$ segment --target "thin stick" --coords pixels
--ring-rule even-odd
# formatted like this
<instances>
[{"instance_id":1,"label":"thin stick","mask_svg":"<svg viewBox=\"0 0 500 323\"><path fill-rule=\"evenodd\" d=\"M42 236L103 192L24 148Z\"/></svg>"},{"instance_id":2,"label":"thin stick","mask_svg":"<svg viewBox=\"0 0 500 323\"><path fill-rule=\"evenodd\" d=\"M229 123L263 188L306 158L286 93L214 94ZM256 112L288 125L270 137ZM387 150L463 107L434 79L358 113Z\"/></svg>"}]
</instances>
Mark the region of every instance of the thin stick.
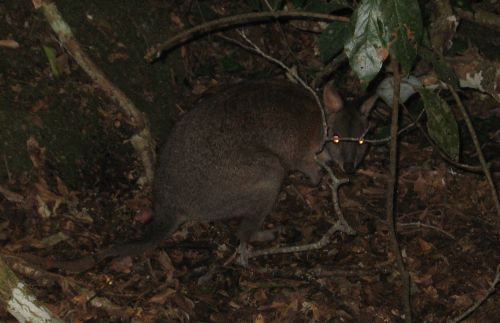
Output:
<instances>
[{"instance_id":1,"label":"thin stick","mask_svg":"<svg viewBox=\"0 0 500 323\"><path fill-rule=\"evenodd\" d=\"M338 179L334 174L330 167L329 167L315 156L316 162L322 166L328 173L332 180L331 188L332 194L332 201L334 206L334 210L338 217L338 219L319 241L310 244L277 248L270 248L251 252L247 258L253 258L259 256L282 253L289 253L320 249L329 243L331 237L335 232L340 231L349 234L355 234L355 232L349 225L343 216L338 199L338 189L340 185L348 182L348 179ZM257 53L269 61L278 65L288 72L297 82L312 94L321 112L322 116L324 139L327 135L327 131L326 114L322 105L315 91L309 86L298 76L296 72L291 69L279 60L265 53L254 43L249 39L243 31L237 31L240 35L252 48L240 44L242 47ZM226 265L233 261L235 256L234 254L223 264Z\"/></svg>"},{"instance_id":2,"label":"thin stick","mask_svg":"<svg viewBox=\"0 0 500 323\"><path fill-rule=\"evenodd\" d=\"M391 63L394 76L392 110L391 132L390 153L390 175L387 192L386 211L386 218L389 229L389 235L394 255L396 257L398 269L400 274L403 286L401 297L404 306L405 322L411 323L410 284L409 275L405 268L404 262L401 254L401 250L397 238L395 220L396 201L395 196L397 181L398 149L398 143L397 136L398 132L399 112L400 82L399 64L395 57L391 57Z\"/></svg>"},{"instance_id":3,"label":"thin stick","mask_svg":"<svg viewBox=\"0 0 500 323\"><path fill-rule=\"evenodd\" d=\"M495 277L493 281L490 285L485 295L482 297L474 304L467 310L462 314L458 317L447 321L453 323L457 323L461 321L471 314L472 313L490 296L494 293L495 293L496 286L500 281L500 265L498 265L496 269L496 273Z\"/></svg>"},{"instance_id":4,"label":"thin stick","mask_svg":"<svg viewBox=\"0 0 500 323\"><path fill-rule=\"evenodd\" d=\"M349 22L349 18L345 17L326 14L321 14L312 12L284 11L278 11L274 12L266 12L250 13L221 18L194 27L182 32L166 41L151 48L146 53L145 58L148 62L152 62L160 57L164 51L168 51L180 45L188 42L203 35L230 28L260 22L282 20L293 20L291 19L304 20L333 21Z\"/></svg>"},{"instance_id":5,"label":"thin stick","mask_svg":"<svg viewBox=\"0 0 500 323\"><path fill-rule=\"evenodd\" d=\"M417 118L417 119L412 121L412 122L402 129L398 130L397 136L399 136L408 131L412 129L416 126L423 115L425 111L423 109ZM391 140L391 136L389 136L384 138L378 139L365 139L366 144L367 143L374 144L378 144L378 145L387 143ZM356 142L360 139L358 138L342 138L342 141L352 141Z\"/></svg>"},{"instance_id":6,"label":"thin stick","mask_svg":"<svg viewBox=\"0 0 500 323\"><path fill-rule=\"evenodd\" d=\"M406 227L411 227L424 228L433 229L442 233L452 239L456 239L453 235L442 229L436 226L431 225L419 222L413 222L411 223L397 223L397 226Z\"/></svg>"},{"instance_id":7,"label":"thin stick","mask_svg":"<svg viewBox=\"0 0 500 323\"><path fill-rule=\"evenodd\" d=\"M488 183L490 187L493 200L496 208L497 214L500 218L500 203L495 185L489 168L485 158L481 149L481 145L478 138L475 130L471 120L465 108L456 91L453 86L449 85L448 84L448 88L452 94L459 108L467 126L469 132L473 141L479 159Z\"/></svg>"},{"instance_id":8,"label":"thin stick","mask_svg":"<svg viewBox=\"0 0 500 323\"><path fill-rule=\"evenodd\" d=\"M328 79L337 69L340 65L347 61L347 57L343 51L342 53L341 53L337 56L326 66L319 72L315 78L312 83L312 87L316 89L321 87L326 83Z\"/></svg>"},{"instance_id":9,"label":"thin stick","mask_svg":"<svg viewBox=\"0 0 500 323\"><path fill-rule=\"evenodd\" d=\"M328 130L326 119L326 112L318 97L316 93L301 77L297 75L297 72L288 67L284 63L277 59L265 53L255 44L249 39L243 31L238 31L241 37L245 39L245 41L251 45L261 56L268 60L273 62L281 67L288 72L290 76L291 76L302 86L312 94L320 110L322 118L323 132L323 137L326 141Z\"/></svg>"},{"instance_id":10,"label":"thin stick","mask_svg":"<svg viewBox=\"0 0 500 323\"><path fill-rule=\"evenodd\" d=\"M348 179L338 179L334 174L330 167L315 157L317 163L325 168L332 180L332 184L330 184L332 195L332 201L336 215L337 215L338 219L324 235L320 240L314 243L303 245L275 248L271 248L254 251L249 255L249 258L253 258L259 256L283 253L304 252L302 251L316 250L320 249L330 243L330 240L333 234L338 231L351 235L355 235L355 230L350 227L350 226L343 216L338 199L338 190L341 185L348 182Z\"/></svg>"}]
</instances>

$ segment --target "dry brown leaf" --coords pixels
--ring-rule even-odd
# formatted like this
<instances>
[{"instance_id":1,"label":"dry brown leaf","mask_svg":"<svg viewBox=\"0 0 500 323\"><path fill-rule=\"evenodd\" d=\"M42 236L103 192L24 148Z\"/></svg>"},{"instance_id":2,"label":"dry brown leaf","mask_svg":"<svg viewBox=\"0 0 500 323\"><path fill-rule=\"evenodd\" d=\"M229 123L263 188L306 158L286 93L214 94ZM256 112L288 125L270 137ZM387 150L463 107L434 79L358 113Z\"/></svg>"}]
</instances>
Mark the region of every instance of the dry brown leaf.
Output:
<instances>
[{"instance_id":1,"label":"dry brown leaf","mask_svg":"<svg viewBox=\"0 0 500 323\"><path fill-rule=\"evenodd\" d=\"M434 299L438 299L439 295L437 291L434 287L435 286L428 286L423 289L423 290L427 295Z\"/></svg>"},{"instance_id":2,"label":"dry brown leaf","mask_svg":"<svg viewBox=\"0 0 500 323\"><path fill-rule=\"evenodd\" d=\"M11 191L7 189L0 185L0 194L2 194L8 201L16 203L21 203L24 201L24 197L21 195L17 193Z\"/></svg>"},{"instance_id":3,"label":"dry brown leaf","mask_svg":"<svg viewBox=\"0 0 500 323\"><path fill-rule=\"evenodd\" d=\"M152 210L149 208L142 210L135 215L133 220L142 224L148 223L152 218L153 214L152 215Z\"/></svg>"},{"instance_id":4,"label":"dry brown leaf","mask_svg":"<svg viewBox=\"0 0 500 323\"><path fill-rule=\"evenodd\" d=\"M265 319L263 315L260 312L255 318L253 321L255 323L265 323Z\"/></svg>"},{"instance_id":5,"label":"dry brown leaf","mask_svg":"<svg viewBox=\"0 0 500 323\"><path fill-rule=\"evenodd\" d=\"M422 178L422 174L419 174L418 178L415 180L413 189L418 195L421 201L422 200L423 201L427 199L427 184L423 177Z\"/></svg>"},{"instance_id":6,"label":"dry brown leaf","mask_svg":"<svg viewBox=\"0 0 500 323\"><path fill-rule=\"evenodd\" d=\"M49 98L50 97L46 96L41 99L37 100L30 109L31 114L32 113L36 113L41 110L47 110L49 105Z\"/></svg>"},{"instance_id":7,"label":"dry brown leaf","mask_svg":"<svg viewBox=\"0 0 500 323\"><path fill-rule=\"evenodd\" d=\"M111 262L110 269L114 271L127 274L131 272L131 269L133 265L132 257L129 256L125 257L116 259Z\"/></svg>"},{"instance_id":8,"label":"dry brown leaf","mask_svg":"<svg viewBox=\"0 0 500 323\"><path fill-rule=\"evenodd\" d=\"M454 295L450 298L454 300L454 306L457 308L468 308L473 305L473 300L467 295Z\"/></svg>"},{"instance_id":9,"label":"dry brown leaf","mask_svg":"<svg viewBox=\"0 0 500 323\"><path fill-rule=\"evenodd\" d=\"M199 83L197 83L193 86L192 93L195 95L200 95L207 91L207 87L203 84Z\"/></svg>"},{"instance_id":10,"label":"dry brown leaf","mask_svg":"<svg viewBox=\"0 0 500 323\"><path fill-rule=\"evenodd\" d=\"M0 40L0 47L3 47L12 49L16 49L20 47L19 43L14 40L13 40L3 39L5 40Z\"/></svg>"},{"instance_id":11,"label":"dry brown leaf","mask_svg":"<svg viewBox=\"0 0 500 323\"><path fill-rule=\"evenodd\" d=\"M39 179L38 183L33 183L36 190L36 195L35 197L37 209L38 214L44 218L47 218L56 213L57 210L60 205L65 202L64 197L58 195L50 191L47 184L44 179ZM52 211L50 210L48 204L53 203Z\"/></svg>"},{"instance_id":12,"label":"dry brown leaf","mask_svg":"<svg viewBox=\"0 0 500 323\"><path fill-rule=\"evenodd\" d=\"M70 196L70 192L68 188L64 183L59 176L56 176L57 189L60 194L66 198L69 198Z\"/></svg>"},{"instance_id":13,"label":"dry brown leaf","mask_svg":"<svg viewBox=\"0 0 500 323\"><path fill-rule=\"evenodd\" d=\"M162 251L159 252L158 260L164 272L168 282L172 281L173 279L173 275L175 271L175 269L170 258L166 252Z\"/></svg>"},{"instance_id":14,"label":"dry brown leaf","mask_svg":"<svg viewBox=\"0 0 500 323\"><path fill-rule=\"evenodd\" d=\"M174 289L170 288L165 288L165 289L153 296L149 299L150 302L162 305L169 299L174 295L175 295L176 291Z\"/></svg>"},{"instance_id":15,"label":"dry brown leaf","mask_svg":"<svg viewBox=\"0 0 500 323\"><path fill-rule=\"evenodd\" d=\"M419 239L417 240L421 250L425 253L426 253L430 252L433 248L433 245L430 243L421 238L417 238Z\"/></svg>"},{"instance_id":16,"label":"dry brown leaf","mask_svg":"<svg viewBox=\"0 0 500 323\"><path fill-rule=\"evenodd\" d=\"M39 170L43 168L45 160L45 148L40 146L36 139L32 136L31 135L27 141L27 151L29 155L33 165L35 169Z\"/></svg>"}]
</instances>

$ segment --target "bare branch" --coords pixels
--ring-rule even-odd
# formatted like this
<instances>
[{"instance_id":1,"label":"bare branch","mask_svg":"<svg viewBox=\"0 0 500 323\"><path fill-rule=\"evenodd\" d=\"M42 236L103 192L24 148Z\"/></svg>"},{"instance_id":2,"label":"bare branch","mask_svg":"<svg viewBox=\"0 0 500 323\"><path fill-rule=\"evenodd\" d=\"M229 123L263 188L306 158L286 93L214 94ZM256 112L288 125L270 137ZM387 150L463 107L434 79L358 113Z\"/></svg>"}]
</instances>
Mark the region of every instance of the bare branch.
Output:
<instances>
[{"instance_id":1,"label":"bare branch","mask_svg":"<svg viewBox=\"0 0 500 323\"><path fill-rule=\"evenodd\" d=\"M149 49L144 57L147 61L152 62L160 57L162 53L170 50L180 45L188 42L194 39L204 35L225 29L233 28L258 22L299 19L300 20L338 21L344 22L348 22L349 18L345 17L311 12L287 11L277 11L273 12L266 12L250 13L221 18L199 25L180 33L174 37Z\"/></svg>"},{"instance_id":2,"label":"bare branch","mask_svg":"<svg viewBox=\"0 0 500 323\"><path fill-rule=\"evenodd\" d=\"M132 126L135 130L135 134L130 138L130 142L140 157L144 168L146 183L151 183L153 176L153 166L155 158L155 145L151 133L147 116L142 112L136 108L132 101L117 87L113 84L82 49L80 45L75 38L71 30L62 17L54 2L42 1L42 10L46 18L53 30L57 35L61 44L73 58L99 88L105 92L107 96L117 103L119 107L126 117L126 122Z\"/></svg>"},{"instance_id":3,"label":"bare branch","mask_svg":"<svg viewBox=\"0 0 500 323\"><path fill-rule=\"evenodd\" d=\"M467 317L471 314L490 296L494 293L495 293L496 286L500 281L500 265L498 265L496 269L496 273L493 281L490 285L484 296L482 297L474 304L467 310L462 314L459 317L448 320L448 322L453 323L457 323L461 321Z\"/></svg>"},{"instance_id":4,"label":"bare branch","mask_svg":"<svg viewBox=\"0 0 500 323\"><path fill-rule=\"evenodd\" d=\"M480 143L473 125L471 120L466 110L455 89L450 85L448 85L448 88L452 94L461 113L464 119L471 137L473 141L479 159L491 191L493 201L495 205L498 217L500 217L500 203L498 195L492 175L482 151Z\"/></svg>"},{"instance_id":5,"label":"bare branch","mask_svg":"<svg viewBox=\"0 0 500 323\"><path fill-rule=\"evenodd\" d=\"M410 279L409 274L406 270L397 237L395 222L395 196L397 181L398 140L399 108L400 87L401 79L399 71L399 64L395 57L391 57L391 63L394 76L394 83L392 107L391 133L390 154L390 176L388 184L386 206L386 218L389 229L389 235L393 252L396 259L403 286L401 297L404 306L405 322L412 323L411 313L410 292Z\"/></svg>"}]
</instances>

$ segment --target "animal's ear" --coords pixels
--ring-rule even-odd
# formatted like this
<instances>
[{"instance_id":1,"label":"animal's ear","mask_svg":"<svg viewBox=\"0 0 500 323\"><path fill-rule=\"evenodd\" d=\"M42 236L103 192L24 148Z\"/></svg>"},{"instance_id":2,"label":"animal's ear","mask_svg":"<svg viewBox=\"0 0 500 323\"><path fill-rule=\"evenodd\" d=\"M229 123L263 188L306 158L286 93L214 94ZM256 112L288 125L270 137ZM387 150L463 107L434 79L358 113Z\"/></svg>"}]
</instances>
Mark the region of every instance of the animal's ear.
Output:
<instances>
[{"instance_id":1,"label":"animal's ear","mask_svg":"<svg viewBox=\"0 0 500 323\"><path fill-rule=\"evenodd\" d=\"M330 82L325 85L325 86L323 90L323 103L327 113L329 113L327 114L339 112L344 106L343 100L342 99L338 92L336 91L331 82Z\"/></svg>"},{"instance_id":2,"label":"animal's ear","mask_svg":"<svg viewBox=\"0 0 500 323\"><path fill-rule=\"evenodd\" d=\"M372 109L375 105L376 101L377 101L378 97L377 95L373 95L365 100L362 104L360 108L360 110L361 114L365 117L368 117L369 114Z\"/></svg>"}]
</instances>

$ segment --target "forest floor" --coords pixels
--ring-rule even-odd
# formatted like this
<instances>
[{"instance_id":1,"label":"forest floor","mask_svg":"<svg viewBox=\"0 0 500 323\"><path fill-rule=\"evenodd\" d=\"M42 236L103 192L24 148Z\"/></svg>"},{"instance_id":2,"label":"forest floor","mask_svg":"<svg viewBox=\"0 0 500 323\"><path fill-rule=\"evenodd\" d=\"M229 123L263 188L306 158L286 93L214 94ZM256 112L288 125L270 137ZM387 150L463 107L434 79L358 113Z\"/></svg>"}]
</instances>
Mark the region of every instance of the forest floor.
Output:
<instances>
[{"instance_id":1,"label":"forest floor","mask_svg":"<svg viewBox=\"0 0 500 323\"><path fill-rule=\"evenodd\" d=\"M372 147L362 166L340 190L340 203L346 219L357 233L353 237L338 233L328 245L319 250L259 257L251 260L246 268L227 262L239 244L235 234L238 222L187 223L159 248L140 257L126 257L102 262L92 269L79 274L43 269L21 255L30 254L50 259L77 259L116 243L140 237L147 223L146 211L151 205L150 194L134 184L141 169L133 156L114 148L123 144L118 138L106 153L107 162L89 165L87 160L79 160L75 167L85 167L77 181L66 181L47 147L47 136L31 136L27 127L25 142L17 148L27 151L32 166L25 172L10 171L5 153L0 157L8 175L0 184L0 253L20 278L30 286L37 298L56 314L70 322L103 322L116 321L145 322L401 322L403 314L400 296L402 286L389 240L385 206L389 156L387 146ZM416 128L401 139L397 208L398 239L412 282L411 301L415 322L443 322L462 313L487 293L500 261L500 220L496 214L489 187L483 175L465 172L443 161ZM58 95L63 102L77 98L78 106L71 106L72 113L92 114L91 97L104 96L74 64L63 79L50 79L50 70L40 48L40 40L26 24L39 27L45 40L51 39L51 31L25 2L23 10L9 12L0 4L12 37L23 43L19 49L9 49L9 63L1 63L0 86L11 94L6 102L26 111L24 122L36 125L43 134L45 113L55 105L51 98ZM335 221L328 179L326 175L318 187L307 187L294 177L285 183L274 211L265 219L265 228L283 228L275 241L256 244L254 248L305 244L318 241ZM239 54L214 46L213 41L199 41L181 58L189 71L190 97L226 81L220 75L231 72L230 81L255 76L259 59L244 56L242 65ZM494 103L477 94L467 93L463 99L470 110L489 160L500 158L499 112ZM465 322L498 322L500 318L500 299L498 292L489 297ZM274 45L271 40L266 46L313 44L308 34L295 35ZM99 109L103 125L112 133L119 132L117 113L109 115ZM462 131L463 144L462 155L468 163L478 163L466 132ZM295 58L310 65L319 60L304 45ZM215 62L215 71L203 75L205 66L193 63L208 57ZM172 91L180 98L186 91L185 82L171 82ZM253 28L256 35L271 27L279 37L283 37L276 25ZM15 322L4 309L0 307L0 322ZM177 107L187 108L193 99L176 100ZM267 66L261 70L278 76L277 69ZM174 25L178 20L173 9L170 19ZM498 186L500 175L498 169L494 175Z\"/></svg>"}]
</instances>

